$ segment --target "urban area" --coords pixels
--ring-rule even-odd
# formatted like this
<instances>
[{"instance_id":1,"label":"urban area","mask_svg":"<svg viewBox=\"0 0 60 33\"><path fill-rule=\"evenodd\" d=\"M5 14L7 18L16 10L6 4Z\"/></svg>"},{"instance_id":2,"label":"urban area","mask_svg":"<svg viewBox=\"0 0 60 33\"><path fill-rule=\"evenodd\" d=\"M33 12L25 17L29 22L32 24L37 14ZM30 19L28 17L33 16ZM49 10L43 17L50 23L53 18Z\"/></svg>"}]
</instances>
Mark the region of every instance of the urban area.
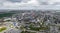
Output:
<instances>
[{"instance_id":1,"label":"urban area","mask_svg":"<svg viewBox=\"0 0 60 33\"><path fill-rule=\"evenodd\" d=\"M45 10L11 10L13 11L5 12L0 12L0 33L60 33L60 12L56 12L60 10L50 10L52 11L48 10L44 11Z\"/></svg>"}]
</instances>

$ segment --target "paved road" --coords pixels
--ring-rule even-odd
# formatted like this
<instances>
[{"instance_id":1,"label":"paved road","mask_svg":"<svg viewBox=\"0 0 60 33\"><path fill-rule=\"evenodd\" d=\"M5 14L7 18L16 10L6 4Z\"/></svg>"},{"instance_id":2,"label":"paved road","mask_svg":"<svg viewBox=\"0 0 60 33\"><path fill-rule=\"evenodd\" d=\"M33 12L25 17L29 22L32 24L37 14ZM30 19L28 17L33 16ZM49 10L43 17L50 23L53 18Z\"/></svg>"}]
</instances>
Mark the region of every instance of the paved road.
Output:
<instances>
[{"instance_id":1,"label":"paved road","mask_svg":"<svg viewBox=\"0 0 60 33\"><path fill-rule=\"evenodd\" d=\"M21 31L20 30L12 29L10 30L9 30L5 33L20 33Z\"/></svg>"}]
</instances>

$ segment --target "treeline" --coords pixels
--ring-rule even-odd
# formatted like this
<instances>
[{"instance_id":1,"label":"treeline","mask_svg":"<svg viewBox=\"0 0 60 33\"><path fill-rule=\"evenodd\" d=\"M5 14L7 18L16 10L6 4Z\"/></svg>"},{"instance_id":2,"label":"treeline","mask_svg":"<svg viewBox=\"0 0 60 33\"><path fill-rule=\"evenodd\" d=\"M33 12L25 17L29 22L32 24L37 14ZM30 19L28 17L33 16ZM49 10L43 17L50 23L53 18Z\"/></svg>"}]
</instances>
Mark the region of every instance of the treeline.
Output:
<instances>
[{"instance_id":1,"label":"treeline","mask_svg":"<svg viewBox=\"0 0 60 33\"><path fill-rule=\"evenodd\" d=\"M12 16L12 15L16 13L2 13L4 14L0 14L0 18Z\"/></svg>"}]
</instances>

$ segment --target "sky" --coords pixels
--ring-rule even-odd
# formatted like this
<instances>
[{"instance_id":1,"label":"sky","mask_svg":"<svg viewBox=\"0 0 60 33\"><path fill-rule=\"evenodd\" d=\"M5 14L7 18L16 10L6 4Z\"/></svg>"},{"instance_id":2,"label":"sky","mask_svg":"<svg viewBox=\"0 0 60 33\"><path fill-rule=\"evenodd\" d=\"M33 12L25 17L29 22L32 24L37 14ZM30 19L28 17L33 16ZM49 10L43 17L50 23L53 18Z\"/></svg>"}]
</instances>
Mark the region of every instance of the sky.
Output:
<instances>
[{"instance_id":1,"label":"sky","mask_svg":"<svg viewBox=\"0 0 60 33\"><path fill-rule=\"evenodd\" d=\"M0 0L0 9L29 9L27 10L32 9L36 9L34 10L43 9L41 10L45 9L49 9L60 10L60 0Z\"/></svg>"}]
</instances>

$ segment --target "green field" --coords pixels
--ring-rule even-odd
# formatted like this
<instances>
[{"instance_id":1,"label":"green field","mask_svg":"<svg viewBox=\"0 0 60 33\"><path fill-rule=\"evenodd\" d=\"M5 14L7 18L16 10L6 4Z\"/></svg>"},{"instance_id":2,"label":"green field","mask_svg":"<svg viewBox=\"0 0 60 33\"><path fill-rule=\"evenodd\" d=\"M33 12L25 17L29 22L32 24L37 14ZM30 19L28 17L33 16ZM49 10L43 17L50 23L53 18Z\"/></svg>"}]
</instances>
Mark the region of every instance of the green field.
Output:
<instances>
[{"instance_id":1,"label":"green field","mask_svg":"<svg viewBox=\"0 0 60 33\"><path fill-rule=\"evenodd\" d=\"M0 27L0 32L1 32L7 29L6 27L2 27L1 29Z\"/></svg>"}]
</instances>

